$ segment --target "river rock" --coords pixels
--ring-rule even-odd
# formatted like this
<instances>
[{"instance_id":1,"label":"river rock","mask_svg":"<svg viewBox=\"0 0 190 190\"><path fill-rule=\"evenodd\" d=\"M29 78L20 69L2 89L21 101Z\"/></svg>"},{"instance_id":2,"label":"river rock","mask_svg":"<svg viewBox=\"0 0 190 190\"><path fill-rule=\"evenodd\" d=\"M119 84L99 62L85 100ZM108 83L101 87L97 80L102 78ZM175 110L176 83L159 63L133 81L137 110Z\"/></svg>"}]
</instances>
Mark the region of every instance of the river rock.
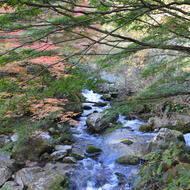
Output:
<instances>
[{"instance_id":1,"label":"river rock","mask_svg":"<svg viewBox=\"0 0 190 190\"><path fill-rule=\"evenodd\" d=\"M11 159L9 160L4 161L6 162L1 162L0 165L0 186L2 186L7 180L11 178L12 174L16 171L17 167L17 164L15 160Z\"/></svg>"},{"instance_id":2,"label":"river rock","mask_svg":"<svg viewBox=\"0 0 190 190\"><path fill-rule=\"evenodd\" d=\"M89 153L94 153L102 151L101 149L97 147L92 145L88 145L86 149L86 152Z\"/></svg>"},{"instance_id":3,"label":"river rock","mask_svg":"<svg viewBox=\"0 0 190 190\"><path fill-rule=\"evenodd\" d=\"M38 132L38 133L31 135L25 142L18 144L13 148L12 155L13 158L19 161L30 160L36 160L40 157L39 156L46 152L48 152L52 150L52 148L50 144L52 140L52 138L47 134L42 132Z\"/></svg>"},{"instance_id":4,"label":"river rock","mask_svg":"<svg viewBox=\"0 0 190 190\"><path fill-rule=\"evenodd\" d=\"M72 152L68 155L71 157L72 157L77 160L82 160L83 158L83 156Z\"/></svg>"},{"instance_id":5,"label":"river rock","mask_svg":"<svg viewBox=\"0 0 190 190\"><path fill-rule=\"evenodd\" d=\"M56 151L51 154L49 158L51 160L55 160L53 161L58 160L63 158L67 155L67 151L65 150L58 150L60 151Z\"/></svg>"},{"instance_id":6,"label":"river rock","mask_svg":"<svg viewBox=\"0 0 190 190\"><path fill-rule=\"evenodd\" d=\"M68 151L66 152L71 152L72 148L72 146L68 145L56 145L55 148L56 151L63 150Z\"/></svg>"},{"instance_id":7,"label":"river rock","mask_svg":"<svg viewBox=\"0 0 190 190\"><path fill-rule=\"evenodd\" d=\"M64 157L62 161L62 163L66 163L75 164L78 162L74 159L76 158L70 157Z\"/></svg>"},{"instance_id":8,"label":"river rock","mask_svg":"<svg viewBox=\"0 0 190 190\"><path fill-rule=\"evenodd\" d=\"M41 172L37 173L29 183L28 186L27 190L62 190L66 189L63 187L67 185L67 181L65 177L59 172L54 170L48 170Z\"/></svg>"},{"instance_id":9,"label":"river rock","mask_svg":"<svg viewBox=\"0 0 190 190\"><path fill-rule=\"evenodd\" d=\"M121 141L121 143L128 145L134 144L132 143L134 142L128 139Z\"/></svg>"},{"instance_id":10,"label":"river rock","mask_svg":"<svg viewBox=\"0 0 190 190\"><path fill-rule=\"evenodd\" d=\"M91 106L85 105L83 107L84 110L91 110L93 108Z\"/></svg>"},{"instance_id":11,"label":"river rock","mask_svg":"<svg viewBox=\"0 0 190 190\"><path fill-rule=\"evenodd\" d=\"M144 124L142 125L140 125L139 130L143 132L147 132L152 131L152 126Z\"/></svg>"},{"instance_id":12,"label":"river rock","mask_svg":"<svg viewBox=\"0 0 190 190\"><path fill-rule=\"evenodd\" d=\"M154 128L167 128L180 131L184 133L186 133L190 132L190 116L188 115L182 115L178 113L172 113L169 118L167 115L162 116L164 117L159 117L157 116L149 118L148 123L150 125Z\"/></svg>"},{"instance_id":13,"label":"river rock","mask_svg":"<svg viewBox=\"0 0 190 190\"><path fill-rule=\"evenodd\" d=\"M24 168L20 170L17 173L16 171L15 178L15 182L19 185L23 187L26 186L28 186L29 181L33 179L33 178L38 172L42 172L43 171L42 168L38 167L30 167L28 168Z\"/></svg>"},{"instance_id":14,"label":"river rock","mask_svg":"<svg viewBox=\"0 0 190 190\"><path fill-rule=\"evenodd\" d=\"M116 162L120 163L121 164L136 165L140 163L140 158L138 156L132 155L126 155L122 156L117 159L116 158Z\"/></svg>"},{"instance_id":15,"label":"river rock","mask_svg":"<svg viewBox=\"0 0 190 190\"><path fill-rule=\"evenodd\" d=\"M113 123L116 122L119 117L119 114L117 113L111 113L105 112L107 113L100 112L102 113L94 113L90 114L87 118L86 123L89 128L90 129L95 132L100 132L109 127L109 123Z\"/></svg>"},{"instance_id":16,"label":"river rock","mask_svg":"<svg viewBox=\"0 0 190 190\"><path fill-rule=\"evenodd\" d=\"M185 140L183 134L180 132L175 130L171 130L166 128L162 128L154 138L149 142L148 147L147 147L149 151L155 151L156 149L163 148L167 148L168 146L171 142L175 143L179 143L180 141L185 142Z\"/></svg>"}]
</instances>

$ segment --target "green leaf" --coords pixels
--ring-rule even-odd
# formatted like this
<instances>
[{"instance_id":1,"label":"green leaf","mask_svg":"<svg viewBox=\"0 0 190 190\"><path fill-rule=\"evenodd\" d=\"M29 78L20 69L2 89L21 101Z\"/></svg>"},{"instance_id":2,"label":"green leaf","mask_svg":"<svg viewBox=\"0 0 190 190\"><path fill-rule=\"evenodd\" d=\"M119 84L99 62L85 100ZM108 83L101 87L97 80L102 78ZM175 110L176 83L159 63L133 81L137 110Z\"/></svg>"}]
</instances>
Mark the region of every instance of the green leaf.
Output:
<instances>
[{"instance_id":1,"label":"green leaf","mask_svg":"<svg viewBox=\"0 0 190 190\"><path fill-rule=\"evenodd\" d=\"M173 163L173 159L168 159L167 162L168 165L172 165Z\"/></svg>"}]
</instances>

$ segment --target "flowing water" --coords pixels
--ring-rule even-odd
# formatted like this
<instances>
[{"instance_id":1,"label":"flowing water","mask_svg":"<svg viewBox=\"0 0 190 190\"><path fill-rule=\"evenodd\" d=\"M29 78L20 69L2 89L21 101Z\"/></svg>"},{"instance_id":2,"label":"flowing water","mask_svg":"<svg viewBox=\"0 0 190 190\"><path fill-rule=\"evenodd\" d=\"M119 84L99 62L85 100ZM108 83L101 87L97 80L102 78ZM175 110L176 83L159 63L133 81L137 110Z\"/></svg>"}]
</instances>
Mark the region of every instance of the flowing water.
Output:
<instances>
[{"instance_id":1,"label":"flowing water","mask_svg":"<svg viewBox=\"0 0 190 190\"><path fill-rule=\"evenodd\" d=\"M132 185L132 180L137 173L140 165L122 165L115 162L118 157L128 154L134 155L141 156L146 152L146 146L149 141L154 137L156 133L143 133L138 130L139 126L144 123L137 119L133 120L127 120L122 116L119 117L119 121L123 123L122 127L110 133L96 134L91 135L87 133L86 119L89 114L95 111L100 112L107 108L111 107L108 105L102 108L98 107L93 104L86 104L93 108L90 110L84 110L84 111L79 120L79 124L72 129L74 134L75 143L74 148L76 152L85 155L86 151L85 150L88 145L93 145L98 147L102 149L102 152L97 156L93 158L87 157L80 161L79 160L79 165L75 170L70 176L70 178L75 185L75 190L130 190ZM84 90L83 94L86 98L87 101L99 102L103 102L100 95L88 90ZM131 145L126 145L120 142L126 139L131 139L134 143Z\"/></svg>"}]
</instances>

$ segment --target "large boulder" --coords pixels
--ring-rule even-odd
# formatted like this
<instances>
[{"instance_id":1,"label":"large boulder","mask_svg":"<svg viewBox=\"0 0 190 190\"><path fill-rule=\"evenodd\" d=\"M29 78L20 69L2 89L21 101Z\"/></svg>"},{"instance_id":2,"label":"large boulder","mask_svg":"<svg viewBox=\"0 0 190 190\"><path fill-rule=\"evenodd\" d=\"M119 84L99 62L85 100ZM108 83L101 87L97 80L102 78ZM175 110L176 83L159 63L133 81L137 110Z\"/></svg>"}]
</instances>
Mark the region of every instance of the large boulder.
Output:
<instances>
[{"instance_id":1,"label":"large boulder","mask_svg":"<svg viewBox=\"0 0 190 190\"><path fill-rule=\"evenodd\" d=\"M38 132L38 133L31 135L25 142L17 144L13 149L12 153L12 157L17 160L19 161L30 160L37 160L43 153L51 151L52 148L50 144L52 139L51 138L49 135L42 132Z\"/></svg>"},{"instance_id":2,"label":"large boulder","mask_svg":"<svg viewBox=\"0 0 190 190\"><path fill-rule=\"evenodd\" d=\"M86 123L89 128L90 129L95 132L100 132L107 128L108 128L110 123L113 123L117 121L119 117L119 114L117 113L111 113L105 112L107 113L100 112L102 113L94 113L90 114L87 118Z\"/></svg>"},{"instance_id":3,"label":"large boulder","mask_svg":"<svg viewBox=\"0 0 190 190\"><path fill-rule=\"evenodd\" d=\"M17 164L15 160L11 159L8 160L4 161L3 160L0 164L0 186L2 186L6 181L10 179L12 175L16 170L17 168Z\"/></svg>"},{"instance_id":4,"label":"large boulder","mask_svg":"<svg viewBox=\"0 0 190 190\"><path fill-rule=\"evenodd\" d=\"M33 179L34 176L38 173L43 171L42 168L38 167L30 167L28 168L24 168L20 170L17 172L16 172L15 176L15 180L14 180L16 183L17 184L20 186L25 187L23 186L28 186L29 181Z\"/></svg>"},{"instance_id":5,"label":"large boulder","mask_svg":"<svg viewBox=\"0 0 190 190\"><path fill-rule=\"evenodd\" d=\"M149 142L148 147L147 147L149 151L155 151L157 149L163 148L163 149L167 148L170 143L172 142L177 144L178 143L181 141L181 142L185 142L185 140L183 134L180 132L175 130L171 130L166 128L162 128L154 138Z\"/></svg>"},{"instance_id":6,"label":"large boulder","mask_svg":"<svg viewBox=\"0 0 190 190\"><path fill-rule=\"evenodd\" d=\"M53 170L48 170L41 172L37 173L29 183L28 186L27 190L64 190L67 184L67 180L60 172Z\"/></svg>"},{"instance_id":7,"label":"large boulder","mask_svg":"<svg viewBox=\"0 0 190 190\"><path fill-rule=\"evenodd\" d=\"M186 133L190 132L190 116L188 115L183 115L175 112L170 115L170 117L166 116L168 115L164 115L161 117L157 116L149 118L148 123L150 125L154 128L167 128L180 131L184 133Z\"/></svg>"}]
</instances>

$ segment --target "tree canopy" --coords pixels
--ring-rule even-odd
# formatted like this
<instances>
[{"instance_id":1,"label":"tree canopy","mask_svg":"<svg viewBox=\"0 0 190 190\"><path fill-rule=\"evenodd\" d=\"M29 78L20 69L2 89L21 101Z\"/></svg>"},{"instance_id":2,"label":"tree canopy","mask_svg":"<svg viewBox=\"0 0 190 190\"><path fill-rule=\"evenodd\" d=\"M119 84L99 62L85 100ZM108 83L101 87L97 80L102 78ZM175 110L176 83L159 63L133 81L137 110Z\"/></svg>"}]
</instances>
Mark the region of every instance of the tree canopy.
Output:
<instances>
[{"instance_id":1,"label":"tree canopy","mask_svg":"<svg viewBox=\"0 0 190 190\"><path fill-rule=\"evenodd\" d=\"M190 50L190 34L189 30L190 24L190 0L184 0L100 0L4 0L0 0L1 14L0 13L1 37L1 51L0 63L1 71L0 87L2 107L1 112L2 115L7 115L7 110L17 110L16 114L19 115L18 106L20 110L25 109L24 105L36 102L41 105L41 99L54 97L58 94L63 93L67 95L72 92L76 92L86 87L93 88L98 81L95 75L94 79L91 73L87 74L87 71L91 70L87 64L92 61L102 69L109 67L120 68L125 67L128 74L130 69L134 68L132 61L135 57L140 57L135 66L139 68L140 77L143 77L146 82L138 90L139 97L146 97L150 98L180 94L189 94L190 90L189 79L189 74L190 64L189 60ZM10 74L16 76L10 79ZM130 74L127 80L131 78Z\"/></svg>"}]
</instances>

